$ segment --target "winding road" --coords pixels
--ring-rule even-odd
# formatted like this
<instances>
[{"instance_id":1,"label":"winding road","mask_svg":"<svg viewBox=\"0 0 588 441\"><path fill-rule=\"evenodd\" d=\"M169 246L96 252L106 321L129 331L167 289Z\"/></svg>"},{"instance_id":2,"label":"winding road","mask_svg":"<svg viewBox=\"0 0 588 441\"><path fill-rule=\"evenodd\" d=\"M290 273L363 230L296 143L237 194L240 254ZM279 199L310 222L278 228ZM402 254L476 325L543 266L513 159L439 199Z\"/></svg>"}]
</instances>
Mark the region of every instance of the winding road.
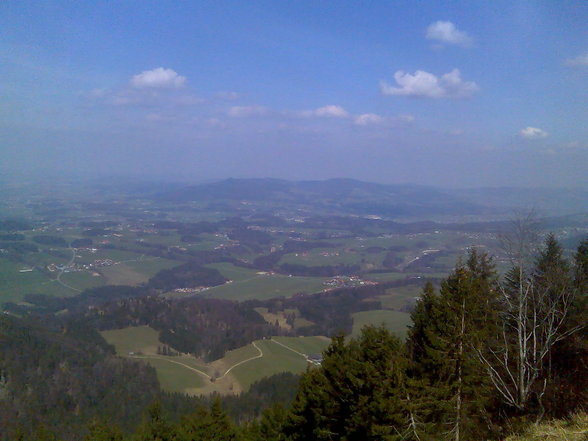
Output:
<instances>
[{"instance_id":1,"label":"winding road","mask_svg":"<svg viewBox=\"0 0 588 441\"><path fill-rule=\"evenodd\" d=\"M81 290L71 286L62 281L61 282L61 277L67 268L68 268L73 264L76 257L76 252L75 248L72 248L70 244L69 248L72 252L72 256L69 262L65 265L62 268L57 276L56 281L66 288L79 292L83 291Z\"/></svg>"},{"instance_id":2,"label":"winding road","mask_svg":"<svg viewBox=\"0 0 588 441\"><path fill-rule=\"evenodd\" d=\"M144 356L134 355L130 358L141 359L154 359L163 360L172 363L180 365L199 374L210 380L213 380L213 378L205 372L188 365L184 363L178 361L172 360L168 358L156 356ZM231 366L220 376L216 378L216 380L221 379L231 372L234 368L250 361L263 357L263 351L259 348L255 342L252 342L252 346L260 353L257 355L241 361Z\"/></svg>"}]
</instances>

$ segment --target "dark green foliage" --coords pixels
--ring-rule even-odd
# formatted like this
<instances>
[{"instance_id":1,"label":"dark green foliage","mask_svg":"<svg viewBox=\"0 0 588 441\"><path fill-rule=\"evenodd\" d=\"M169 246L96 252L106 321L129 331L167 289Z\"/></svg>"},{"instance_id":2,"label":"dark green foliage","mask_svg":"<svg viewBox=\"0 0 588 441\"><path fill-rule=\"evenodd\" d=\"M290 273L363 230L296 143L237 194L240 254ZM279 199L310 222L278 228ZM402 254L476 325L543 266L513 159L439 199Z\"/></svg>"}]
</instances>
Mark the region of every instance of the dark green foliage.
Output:
<instances>
[{"instance_id":1,"label":"dark green foliage","mask_svg":"<svg viewBox=\"0 0 588 441\"><path fill-rule=\"evenodd\" d=\"M0 242L0 248L20 254L32 252L37 252L39 251L38 247L34 244L27 242Z\"/></svg>"},{"instance_id":2,"label":"dark green foliage","mask_svg":"<svg viewBox=\"0 0 588 441\"><path fill-rule=\"evenodd\" d=\"M403 262L403 259L394 252L390 251L386 254L386 255L383 261L383 266L387 269L393 269L397 266Z\"/></svg>"},{"instance_id":3,"label":"dark green foliage","mask_svg":"<svg viewBox=\"0 0 588 441\"><path fill-rule=\"evenodd\" d=\"M148 409L146 421L140 426L138 430L132 438L132 441L172 441L175 439L174 432L171 425L163 415L161 405L159 401L157 401L150 405Z\"/></svg>"},{"instance_id":4,"label":"dark green foliage","mask_svg":"<svg viewBox=\"0 0 588 441\"><path fill-rule=\"evenodd\" d=\"M292 406L290 419L286 425L286 431L292 440L386 440L401 439L397 435L407 428L404 387L406 363L401 342L383 328L366 327L359 338L346 343L342 337L336 337L330 347L325 351L323 363L320 368L312 369L303 376L297 396Z\"/></svg>"},{"instance_id":5,"label":"dark green foliage","mask_svg":"<svg viewBox=\"0 0 588 441\"><path fill-rule=\"evenodd\" d=\"M202 286L207 287L221 285L227 281L217 269L204 267L198 264L190 262L170 269L161 270L153 277L148 281L148 287L164 291L169 291L178 288L195 287Z\"/></svg>"},{"instance_id":6,"label":"dark green foliage","mask_svg":"<svg viewBox=\"0 0 588 441\"><path fill-rule=\"evenodd\" d=\"M413 322L408 339L412 364L411 370L415 391L413 396L417 418L425 424L425 433L451 432L458 439L483 439L487 434L479 429L488 417L487 407L492 395L492 389L485 367L479 358L480 352L490 345L497 334L497 318L498 294L496 290L494 269L491 260L484 254L479 255L474 249L470 254L466 264L458 264L453 273L442 282L439 294L435 293L431 284L427 284L412 316Z\"/></svg>"},{"instance_id":7,"label":"dark green foliage","mask_svg":"<svg viewBox=\"0 0 588 441\"><path fill-rule=\"evenodd\" d=\"M76 248L91 247L93 244L93 240L89 238L83 238L81 239L74 239L71 243L71 247Z\"/></svg>"},{"instance_id":8,"label":"dark green foliage","mask_svg":"<svg viewBox=\"0 0 588 441\"><path fill-rule=\"evenodd\" d=\"M46 245L58 247L66 247L69 245L64 238L59 236L45 235L37 235L33 236L32 240L37 243L42 245Z\"/></svg>"},{"instance_id":9,"label":"dark green foliage","mask_svg":"<svg viewBox=\"0 0 588 441\"><path fill-rule=\"evenodd\" d=\"M107 424L107 423L95 420L90 423L88 430L88 434L85 436L84 441L123 441L123 435L120 429L116 426Z\"/></svg>"},{"instance_id":10,"label":"dark green foliage","mask_svg":"<svg viewBox=\"0 0 588 441\"><path fill-rule=\"evenodd\" d=\"M341 264L337 265L315 266L308 266L296 264L283 264L278 267L278 269L281 273L294 275L295 276L328 277L332 277L338 275L354 275L359 273L360 269L360 265L349 265Z\"/></svg>"},{"instance_id":11,"label":"dark green foliage","mask_svg":"<svg viewBox=\"0 0 588 441\"><path fill-rule=\"evenodd\" d=\"M561 253L550 253L557 258L551 260L552 264L547 267L545 272L558 280L563 279L557 286L569 289L566 285L572 284L575 291L573 303L570 308L569 317L562 332L572 332L569 337L557 343L554 347L550 359L550 381L543 400L546 412L549 416L560 417L566 417L576 409L585 409L588 404L588 377L587 373L588 359L588 288L588 238L580 243L574 258L573 271L569 269L567 262L561 262ZM564 278L563 270L569 270L567 278ZM542 255L548 255L545 251Z\"/></svg>"},{"instance_id":12,"label":"dark green foliage","mask_svg":"<svg viewBox=\"0 0 588 441\"><path fill-rule=\"evenodd\" d=\"M276 404L265 410L258 424L253 424L246 428L245 435L248 439L260 441L286 441L287 439L285 429L288 422L289 414L287 410L280 404Z\"/></svg>"},{"instance_id":13,"label":"dark green foliage","mask_svg":"<svg viewBox=\"0 0 588 441\"><path fill-rule=\"evenodd\" d=\"M0 234L0 240L7 241L21 241L25 240L25 236L23 234L17 233L8 233L6 234Z\"/></svg>"},{"instance_id":14,"label":"dark green foliage","mask_svg":"<svg viewBox=\"0 0 588 441\"><path fill-rule=\"evenodd\" d=\"M25 220L19 219L6 219L0 221L0 231L14 232L19 231L30 230L33 228L31 224Z\"/></svg>"},{"instance_id":15,"label":"dark green foliage","mask_svg":"<svg viewBox=\"0 0 588 441\"><path fill-rule=\"evenodd\" d=\"M234 441L238 439L238 433L237 429L231 422L222 407L220 398L216 397L213 401L209 410L205 408L198 408L193 414L183 417L176 430L177 434L176 441Z\"/></svg>"},{"instance_id":16,"label":"dark green foliage","mask_svg":"<svg viewBox=\"0 0 588 441\"><path fill-rule=\"evenodd\" d=\"M72 439L74 434L82 432L88 418L99 415L103 418L134 426L143 407L153 399L158 390L158 385L154 370L144 363L127 361L114 357L110 349L95 330L84 326L83 322L65 323L48 318L29 320L18 319L7 315L0 315L0 380L1 384L0 415L0 439L10 440L10 435L18 426L30 430L40 426L58 432L63 438Z\"/></svg>"}]
</instances>

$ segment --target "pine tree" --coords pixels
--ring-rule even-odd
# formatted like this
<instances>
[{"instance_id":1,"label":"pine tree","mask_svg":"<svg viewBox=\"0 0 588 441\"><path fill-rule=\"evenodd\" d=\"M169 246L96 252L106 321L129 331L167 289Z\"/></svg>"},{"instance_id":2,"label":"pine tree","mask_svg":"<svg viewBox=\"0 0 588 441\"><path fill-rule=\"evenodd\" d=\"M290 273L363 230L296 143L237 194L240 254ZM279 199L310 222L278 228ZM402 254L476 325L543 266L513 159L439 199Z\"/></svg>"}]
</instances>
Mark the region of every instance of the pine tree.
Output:
<instances>
[{"instance_id":1,"label":"pine tree","mask_svg":"<svg viewBox=\"0 0 588 441\"><path fill-rule=\"evenodd\" d=\"M134 441L170 441L174 440L174 433L172 428L162 414L161 402L155 402L148 408L148 419L139 429L133 438Z\"/></svg>"},{"instance_id":2,"label":"pine tree","mask_svg":"<svg viewBox=\"0 0 588 441\"><path fill-rule=\"evenodd\" d=\"M90 423L88 430L89 430L88 435L83 439L86 441L122 441L123 437L121 432L119 428L115 427L99 421L95 420Z\"/></svg>"},{"instance_id":3,"label":"pine tree","mask_svg":"<svg viewBox=\"0 0 588 441\"><path fill-rule=\"evenodd\" d=\"M562 333L569 333L569 337L555 344L550 355L551 365L550 376L543 401L548 415L552 417L567 417L570 413L588 406L588 329L587 325L588 320L588 238L580 243L574 256L573 275L573 288L576 294L570 307L569 315L562 328Z\"/></svg>"},{"instance_id":4,"label":"pine tree","mask_svg":"<svg viewBox=\"0 0 588 441\"><path fill-rule=\"evenodd\" d=\"M489 257L474 250L470 253L466 264L458 263L452 274L441 283L440 292L436 295L430 284L426 286L412 316L414 323L409 332L408 344L411 355L411 383L417 390L413 399L418 418L424 423L423 428L430 436L437 437L441 434L457 441L465 439L479 439L485 435L479 428L487 416L486 406L491 394L490 381L485 373L485 367L478 356L492 340L496 332L496 313L497 297L494 267Z\"/></svg>"},{"instance_id":5,"label":"pine tree","mask_svg":"<svg viewBox=\"0 0 588 441\"><path fill-rule=\"evenodd\" d=\"M325 353L321 367L310 370L302 377L298 394L291 408L291 414L285 428L286 433L293 440L346 440L350 441L389 440L401 439L401 434L408 426L403 389L405 378L406 363L401 342L383 328L367 327L362 330L361 336L346 343L342 336L336 337Z\"/></svg>"},{"instance_id":6,"label":"pine tree","mask_svg":"<svg viewBox=\"0 0 588 441\"><path fill-rule=\"evenodd\" d=\"M212 401L210 409L200 407L191 415L184 417L177 428L177 436L176 441L232 441L238 438L237 428L235 428L222 408L220 399L217 395Z\"/></svg>"}]
</instances>

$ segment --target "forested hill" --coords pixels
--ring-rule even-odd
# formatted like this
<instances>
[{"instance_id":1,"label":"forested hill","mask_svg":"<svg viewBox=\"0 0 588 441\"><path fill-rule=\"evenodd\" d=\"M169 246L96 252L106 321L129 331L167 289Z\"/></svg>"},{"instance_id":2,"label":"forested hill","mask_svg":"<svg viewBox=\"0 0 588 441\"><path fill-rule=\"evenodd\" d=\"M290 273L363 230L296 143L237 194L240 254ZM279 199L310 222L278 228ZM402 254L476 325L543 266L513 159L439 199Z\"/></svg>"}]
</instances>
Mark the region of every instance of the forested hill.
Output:
<instances>
[{"instance_id":1,"label":"forested hill","mask_svg":"<svg viewBox=\"0 0 588 441\"><path fill-rule=\"evenodd\" d=\"M190 186L161 194L157 198L178 202L197 201L218 203L218 201L264 203L272 205L311 207L340 213L357 214L370 214L388 216L398 216L436 214L480 214L486 211L481 205L430 187L403 185L389 185L363 182L351 179L333 179L322 181L289 181L278 179L228 179L219 182Z\"/></svg>"},{"instance_id":2,"label":"forested hill","mask_svg":"<svg viewBox=\"0 0 588 441\"><path fill-rule=\"evenodd\" d=\"M534 188L517 188L513 187L491 188L453 189L413 185L393 185L365 182L352 179L331 179L320 181L291 181L269 178L236 179L232 178L216 182L174 187L156 194L154 199L176 202L201 202L216 205L227 203L244 203L267 208L273 207L324 210L339 214L376 215L388 217L404 216L453 215L512 214L513 210L531 209L545 215L567 215L585 212L588 205L588 191L580 189Z\"/></svg>"}]
</instances>

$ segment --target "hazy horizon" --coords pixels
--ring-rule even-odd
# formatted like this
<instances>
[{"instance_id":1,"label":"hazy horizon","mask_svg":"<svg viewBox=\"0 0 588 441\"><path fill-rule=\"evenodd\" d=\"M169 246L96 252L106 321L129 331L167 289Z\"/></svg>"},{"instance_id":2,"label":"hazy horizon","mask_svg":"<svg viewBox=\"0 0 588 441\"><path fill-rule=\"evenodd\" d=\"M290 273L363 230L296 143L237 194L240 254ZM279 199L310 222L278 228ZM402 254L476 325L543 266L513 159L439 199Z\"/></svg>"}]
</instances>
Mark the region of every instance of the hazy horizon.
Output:
<instances>
[{"instance_id":1,"label":"hazy horizon","mask_svg":"<svg viewBox=\"0 0 588 441\"><path fill-rule=\"evenodd\" d=\"M586 34L588 4L580 1L557 3L544 1L451 3L375 2L368 5L349 1L325 4L308 1L290 3L261 1L243 3L228 1L185 3L136 2L114 3L75 3L62 1L6 2L0 6L0 24L2 28L0 81L3 104L0 108L0 175L17 181L40 177L111 177L196 183L230 178L281 178L289 180L319 180L341 177L388 184L412 184L451 188L507 187L588 189L588 40Z\"/></svg>"}]
</instances>

